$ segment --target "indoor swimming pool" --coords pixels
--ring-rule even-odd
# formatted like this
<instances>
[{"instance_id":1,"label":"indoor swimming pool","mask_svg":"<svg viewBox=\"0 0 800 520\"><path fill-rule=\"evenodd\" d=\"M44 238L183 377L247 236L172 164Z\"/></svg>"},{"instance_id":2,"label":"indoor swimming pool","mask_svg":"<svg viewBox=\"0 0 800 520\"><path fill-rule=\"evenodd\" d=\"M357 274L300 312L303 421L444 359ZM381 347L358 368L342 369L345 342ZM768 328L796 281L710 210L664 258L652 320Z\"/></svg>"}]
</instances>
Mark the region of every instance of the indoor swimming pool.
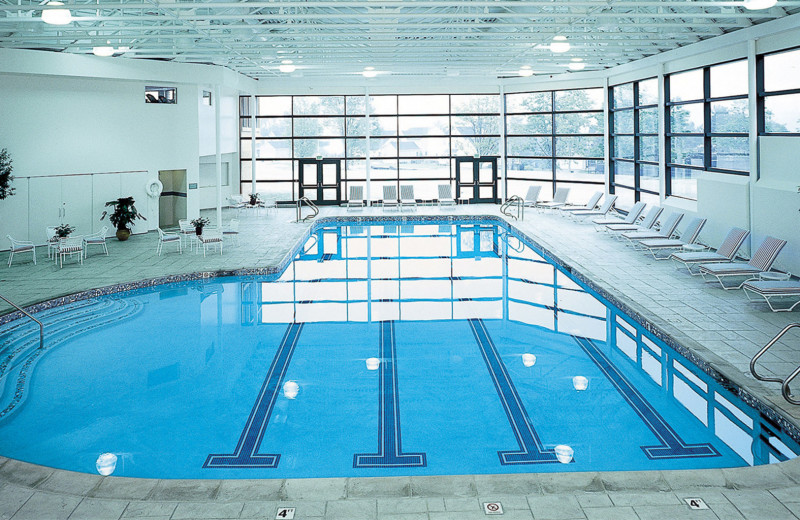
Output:
<instances>
[{"instance_id":1,"label":"indoor swimming pool","mask_svg":"<svg viewBox=\"0 0 800 520\"><path fill-rule=\"evenodd\" d=\"M524 238L495 219L454 221L318 223L283 271L271 276L211 277L110 294L50 308L36 315L45 323L45 347L39 348L37 327L18 319L0 328L0 455L60 469L134 477L194 479L348 477L686 469L757 465L795 458L800 448L785 431L736 397L732 390L697 368L644 327L572 277Z\"/></svg>"}]
</instances>

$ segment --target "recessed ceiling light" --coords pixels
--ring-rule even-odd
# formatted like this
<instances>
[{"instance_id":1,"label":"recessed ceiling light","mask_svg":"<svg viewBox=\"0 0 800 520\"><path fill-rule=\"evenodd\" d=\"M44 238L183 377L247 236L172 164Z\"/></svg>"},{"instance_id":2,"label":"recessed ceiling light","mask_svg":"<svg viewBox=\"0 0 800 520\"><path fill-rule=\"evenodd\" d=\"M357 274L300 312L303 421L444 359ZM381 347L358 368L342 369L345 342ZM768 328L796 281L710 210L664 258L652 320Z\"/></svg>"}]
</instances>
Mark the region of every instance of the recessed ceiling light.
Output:
<instances>
[{"instance_id":1,"label":"recessed ceiling light","mask_svg":"<svg viewBox=\"0 0 800 520\"><path fill-rule=\"evenodd\" d=\"M102 57L108 57L113 55L115 51L112 46L95 46L92 51L94 55Z\"/></svg>"},{"instance_id":2,"label":"recessed ceiling light","mask_svg":"<svg viewBox=\"0 0 800 520\"><path fill-rule=\"evenodd\" d=\"M529 77L533 75L533 70L529 68L521 68L518 72L519 75L523 77Z\"/></svg>"},{"instance_id":3,"label":"recessed ceiling light","mask_svg":"<svg viewBox=\"0 0 800 520\"><path fill-rule=\"evenodd\" d=\"M373 78L377 76L377 71L373 70L364 70L362 73L362 75L366 78Z\"/></svg>"},{"instance_id":4,"label":"recessed ceiling light","mask_svg":"<svg viewBox=\"0 0 800 520\"><path fill-rule=\"evenodd\" d=\"M745 8L752 10L768 9L776 5L778 0L744 0L743 4Z\"/></svg>"},{"instance_id":5,"label":"recessed ceiling light","mask_svg":"<svg viewBox=\"0 0 800 520\"><path fill-rule=\"evenodd\" d=\"M279 70L284 73L291 73L295 71L296 70L296 66L290 63L288 64L284 63L279 66ZM289 61L291 60L286 60Z\"/></svg>"},{"instance_id":6,"label":"recessed ceiling light","mask_svg":"<svg viewBox=\"0 0 800 520\"><path fill-rule=\"evenodd\" d=\"M372 66L367 66L363 68L365 69L363 70L368 71L372 71L376 69Z\"/></svg>"},{"instance_id":7,"label":"recessed ceiling light","mask_svg":"<svg viewBox=\"0 0 800 520\"><path fill-rule=\"evenodd\" d=\"M584 63L582 58L572 58L570 64L569 62L568 67L570 70L577 71L582 70L585 68L586 64Z\"/></svg>"},{"instance_id":8,"label":"recessed ceiling light","mask_svg":"<svg viewBox=\"0 0 800 520\"><path fill-rule=\"evenodd\" d=\"M286 60L282 60L282 64L292 64L293 62L293 61L289 59L284 59Z\"/></svg>"},{"instance_id":9,"label":"recessed ceiling light","mask_svg":"<svg viewBox=\"0 0 800 520\"><path fill-rule=\"evenodd\" d=\"M69 24L72 20L72 16L70 10L65 8L63 9L47 9L42 11L41 19L46 23L54 25L64 25ZM57 1L50 1L45 5L52 6L64 6L63 2Z\"/></svg>"},{"instance_id":10,"label":"recessed ceiling light","mask_svg":"<svg viewBox=\"0 0 800 520\"><path fill-rule=\"evenodd\" d=\"M551 52L557 53L561 53L569 51L571 46L567 41L566 36L559 35L554 37L552 42L550 44L550 48Z\"/></svg>"}]
</instances>

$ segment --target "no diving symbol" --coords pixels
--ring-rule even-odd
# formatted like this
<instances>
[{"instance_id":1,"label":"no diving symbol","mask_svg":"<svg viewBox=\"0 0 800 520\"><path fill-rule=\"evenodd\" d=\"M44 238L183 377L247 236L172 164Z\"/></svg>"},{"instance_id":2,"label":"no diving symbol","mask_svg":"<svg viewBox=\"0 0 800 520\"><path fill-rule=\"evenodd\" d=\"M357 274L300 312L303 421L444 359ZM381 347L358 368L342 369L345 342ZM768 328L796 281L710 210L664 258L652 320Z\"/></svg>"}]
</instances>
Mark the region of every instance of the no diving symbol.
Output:
<instances>
[{"instance_id":1,"label":"no diving symbol","mask_svg":"<svg viewBox=\"0 0 800 520\"><path fill-rule=\"evenodd\" d=\"M501 503L497 502L498 503L483 503L485 515L502 515L503 511Z\"/></svg>"},{"instance_id":2,"label":"no diving symbol","mask_svg":"<svg viewBox=\"0 0 800 520\"><path fill-rule=\"evenodd\" d=\"M685 498L684 501L689 505L690 509L695 510L708 509L708 507L702 499L698 498Z\"/></svg>"}]
</instances>

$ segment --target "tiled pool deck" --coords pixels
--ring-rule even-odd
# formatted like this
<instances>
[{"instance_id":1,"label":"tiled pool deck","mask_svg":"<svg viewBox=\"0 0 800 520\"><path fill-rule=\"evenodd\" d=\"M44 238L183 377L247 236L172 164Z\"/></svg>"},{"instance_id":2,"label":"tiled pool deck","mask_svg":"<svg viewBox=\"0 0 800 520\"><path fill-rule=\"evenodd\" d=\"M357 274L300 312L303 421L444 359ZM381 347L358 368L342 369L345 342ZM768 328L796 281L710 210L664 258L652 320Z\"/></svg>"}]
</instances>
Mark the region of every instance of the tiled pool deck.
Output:
<instances>
[{"instance_id":1,"label":"tiled pool deck","mask_svg":"<svg viewBox=\"0 0 800 520\"><path fill-rule=\"evenodd\" d=\"M166 480L132 479L72 473L0 458L0 519L111 519L128 518L191 519L273 519L279 507L296 507L296 518L356 519L460 519L485 518L481 502L501 501L506 514L498 518L553 519L767 519L800 518L800 461L751 468L693 471L546 474L356 479L257 480ZM740 291L724 291L674 268L670 263L646 257L583 225L546 213L526 212L525 222L513 222L516 227L707 361L734 382L775 407L796 424L800 423L800 409L783 401L777 384L763 385L749 377L749 358L786 324L800 321L800 312L771 314L764 304L750 304ZM277 215L240 214L242 236L238 246L226 247L223 255L174 254L170 246L162 257L155 256L156 233L135 236L125 243L109 240L109 257L93 250L82 267L71 261L62 270L47 261L46 248L37 248L39 264L35 266L23 255L10 268L0 267L0 294L24 305L97 287L194 272L278 266L311 225L290 223L295 210L279 210ZM792 332L764 358L764 368L783 377L800 364L800 334ZM413 215L499 215L498 206L462 206L455 209L419 208ZM324 207L322 216L386 216L380 209L349 211ZM682 499L701 497L710 509L691 511ZM0 302L0 315L10 309ZM226 209L225 220L235 214Z\"/></svg>"}]
</instances>

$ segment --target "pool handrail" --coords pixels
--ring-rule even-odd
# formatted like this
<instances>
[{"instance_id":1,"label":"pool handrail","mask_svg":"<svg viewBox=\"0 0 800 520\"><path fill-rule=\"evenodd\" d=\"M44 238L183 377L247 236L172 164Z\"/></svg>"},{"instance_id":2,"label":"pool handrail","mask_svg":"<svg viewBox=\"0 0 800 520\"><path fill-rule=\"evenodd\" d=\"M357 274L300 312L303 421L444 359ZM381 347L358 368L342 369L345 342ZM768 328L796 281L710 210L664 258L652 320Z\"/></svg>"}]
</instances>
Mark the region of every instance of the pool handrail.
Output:
<instances>
[{"instance_id":1,"label":"pool handrail","mask_svg":"<svg viewBox=\"0 0 800 520\"><path fill-rule=\"evenodd\" d=\"M0 298L32 320L38 325L39 329L39 348L42 349L43 347L43 326L42 322L37 319L18 305L13 302L0 294Z\"/></svg>"},{"instance_id":2,"label":"pool handrail","mask_svg":"<svg viewBox=\"0 0 800 520\"><path fill-rule=\"evenodd\" d=\"M760 357L776 343L787 332L793 328L800 328L800 323L791 323L785 327L777 334L760 350L753 357L750 362L750 373L758 380L766 382L777 382L782 384L782 394L785 400L792 404L799 405L800 399L794 399L790 393L789 385L793 379L800 375L800 365L788 376L784 379L763 376L758 374L755 369L756 363Z\"/></svg>"}]
</instances>

